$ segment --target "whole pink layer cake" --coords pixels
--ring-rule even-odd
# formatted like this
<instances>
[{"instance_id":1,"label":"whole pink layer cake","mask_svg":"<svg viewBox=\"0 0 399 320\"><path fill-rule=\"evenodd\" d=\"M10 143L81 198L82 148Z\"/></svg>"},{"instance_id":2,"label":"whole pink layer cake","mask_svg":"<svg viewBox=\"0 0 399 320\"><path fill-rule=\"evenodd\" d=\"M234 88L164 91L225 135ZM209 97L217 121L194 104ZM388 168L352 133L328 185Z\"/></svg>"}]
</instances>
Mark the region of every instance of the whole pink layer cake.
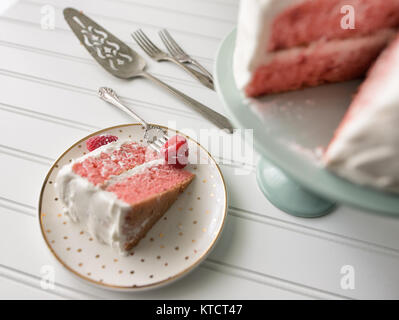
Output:
<instances>
[{"instance_id":1,"label":"whole pink layer cake","mask_svg":"<svg viewBox=\"0 0 399 320\"><path fill-rule=\"evenodd\" d=\"M293 90L362 77L368 72L368 77L361 87L328 148L323 159L324 165L335 173L354 182L399 193L399 76L399 38L397 37L399 25L399 0L241 0L233 68L237 86L247 97L251 97Z\"/></svg>"},{"instance_id":2,"label":"whole pink layer cake","mask_svg":"<svg viewBox=\"0 0 399 320\"><path fill-rule=\"evenodd\" d=\"M115 141L99 148L63 167L58 174L56 181L56 188L60 198L65 206L66 213L72 220L81 224L83 228L99 241L116 248L122 253L128 251L142 239L148 231L171 206L175 201L180 193L190 184L194 177L191 172L166 163L164 158L147 147L138 143L127 141Z\"/></svg>"}]
</instances>

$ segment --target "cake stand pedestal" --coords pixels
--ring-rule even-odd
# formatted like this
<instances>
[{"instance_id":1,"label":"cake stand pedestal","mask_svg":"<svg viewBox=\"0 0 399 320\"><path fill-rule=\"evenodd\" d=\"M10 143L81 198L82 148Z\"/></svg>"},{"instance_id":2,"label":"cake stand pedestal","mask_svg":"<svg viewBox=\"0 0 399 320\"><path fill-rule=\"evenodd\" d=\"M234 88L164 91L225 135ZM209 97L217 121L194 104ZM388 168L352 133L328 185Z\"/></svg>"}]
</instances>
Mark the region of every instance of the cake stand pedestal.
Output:
<instances>
[{"instance_id":1,"label":"cake stand pedestal","mask_svg":"<svg viewBox=\"0 0 399 320\"><path fill-rule=\"evenodd\" d=\"M264 158L261 158L257 167L257 173L256 175L258 184L261 190L271 203L280 209L287 213L298 217L307 218L314 218L323 216L331 212L335 208L335 203L329 201L319 197L311 192L305 189L299 184L293 180L280 169Z\"/></svg>"}]
</instances>

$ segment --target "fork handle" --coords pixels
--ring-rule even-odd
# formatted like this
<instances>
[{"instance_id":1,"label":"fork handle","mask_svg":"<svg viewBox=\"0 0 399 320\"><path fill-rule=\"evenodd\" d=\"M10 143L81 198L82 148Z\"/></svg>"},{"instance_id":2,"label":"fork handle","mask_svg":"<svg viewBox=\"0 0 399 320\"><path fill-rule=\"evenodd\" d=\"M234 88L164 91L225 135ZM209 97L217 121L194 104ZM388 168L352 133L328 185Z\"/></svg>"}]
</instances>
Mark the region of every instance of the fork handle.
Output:
<instances>
[{"instance_id":1,"label":"fork handle","mask_svg":"<svg viewBox=\"0 0 399 320\"><path fill-rule=\"evenodd\" d=\"M191 98L180 91L168 85L162 81L147 72L143 71L140 74L140 75L150 80L169 91L172 94L190 106L194 110L213 123L218 127L222 129L227 129L231 133L233 132L233 128L230 122L227 118L220 114L207 107L194 99Z\"/></svg>"},{"instance_id":2,"label":"fork handle","mask_svg":"<svg viewBox=\"0 0 399 320\"><path fill-rule=\"evenodd\" d=\"M191 58L188 60L188 64L189 63L195 66L199 69L212 80L212 84L213 82L213 75L198 62L195 60Z\"/></svg>"},{"instance_id":3,"label":"fork handle","mask_svg":"<svg viewBox=\"0 0 399 320\"><path fill-rule=\"evenodd\" d=\"M187 72L190 74L204 85L210 89L215 90L212 76L206 75L191 68L182 63L176 59L172 57L166 57L165 59L174 63L182 68Z\"/></svg>"}]
</instances>

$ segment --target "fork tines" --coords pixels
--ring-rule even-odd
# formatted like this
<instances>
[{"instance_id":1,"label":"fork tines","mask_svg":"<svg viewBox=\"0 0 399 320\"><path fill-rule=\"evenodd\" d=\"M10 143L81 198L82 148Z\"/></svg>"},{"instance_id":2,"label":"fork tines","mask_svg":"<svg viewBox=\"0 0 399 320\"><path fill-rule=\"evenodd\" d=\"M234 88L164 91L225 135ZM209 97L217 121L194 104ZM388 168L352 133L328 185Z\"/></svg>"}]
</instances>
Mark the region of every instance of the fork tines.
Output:
<instances>
[{"instance_id":1,"label":"fork tines","mask_svg":"<svg viewBox=\"0 0 399 320\"><path fill-rule=\"evenodd\" d=\"M145 34L141 29L137 29L139 30L133 32L132 35L133 38L144 51L151 57L162 52Z\"/></svg>"},{"instance_id":2,"label":"fork tines","mask_svg":"<svg viewBox=\"0 0 399 320\"><path fill-rule=\"evenodd\" d=\"M187 54L177 43L170 34L167 29L164 29L158 32L165 45L172 55L176 55L180 54L183 55L187 55Z\"/></svg>"}]
</instances>

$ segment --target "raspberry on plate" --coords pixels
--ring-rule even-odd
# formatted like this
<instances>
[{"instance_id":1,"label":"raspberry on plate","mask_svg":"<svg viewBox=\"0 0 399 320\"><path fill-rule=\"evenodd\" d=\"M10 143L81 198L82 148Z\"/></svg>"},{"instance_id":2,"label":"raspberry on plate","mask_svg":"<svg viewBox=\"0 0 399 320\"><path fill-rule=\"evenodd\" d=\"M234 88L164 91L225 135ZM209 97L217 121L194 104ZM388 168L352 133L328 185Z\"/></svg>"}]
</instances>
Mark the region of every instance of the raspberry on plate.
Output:
<instances>
[{"instance_id":1,"label":"raspberry on plate","mask_svg":"<svg viewBox=\"0 0 399 320\"><path fill-rule=\"evenodd\" d=\"M86 142L86 144L87 148L90 152L102 146L107 144L118 140L118 137L111 135L98 135L100 136L96 136L89 138Z\"/></svg>"}]
</instances>

